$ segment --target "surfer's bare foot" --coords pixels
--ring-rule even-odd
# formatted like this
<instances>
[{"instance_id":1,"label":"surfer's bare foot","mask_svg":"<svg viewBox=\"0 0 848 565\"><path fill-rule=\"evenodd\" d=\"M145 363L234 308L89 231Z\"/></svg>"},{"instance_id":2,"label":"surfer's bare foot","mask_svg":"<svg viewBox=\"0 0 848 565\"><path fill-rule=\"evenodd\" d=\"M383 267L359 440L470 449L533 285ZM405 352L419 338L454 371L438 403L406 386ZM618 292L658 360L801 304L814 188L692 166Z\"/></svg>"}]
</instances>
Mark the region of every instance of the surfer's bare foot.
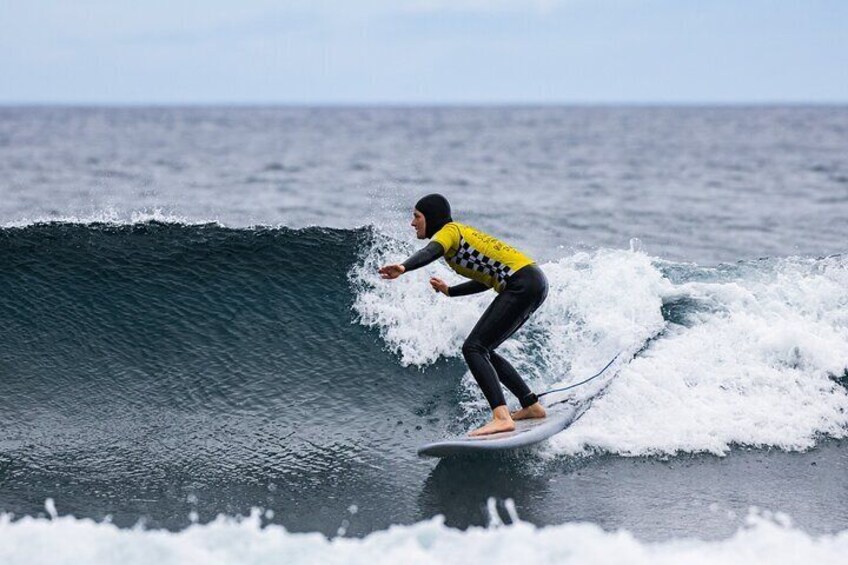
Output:
<instances>
[{"instance_id":1,"label":"surfer's bare foot","mask_svg":"<svg viewBox=\"0 0 848 565\"><path fill-rule=\"evenodd\" d=\"M534 419L538 419L546 417L546 411L539 401L530 406L516 411L511 414L512 420Z\"/></svg>"},{"instance_id":2,"label":"surfer's bare foot","mask_svg":"<svg viewBox=\"0 0 848 565\"><path fill-rule=\"evenodd\" d=\"M477 429L470 432L468 435L472 437L512 431L515 429L515 424L506 406L499 406L493 410L493 420L487 424Z\"/></svg>"},{"instance_id":3,"label":"surfer's bare foot","mask_svg":"<svg viewBox=\"0 0 848 565\"><path fill-rule=\"evenodd\" d=\"M478 436L489 435L497 433L512 431L515 429L515 424L511 419L508 421L495 419L483 426L475 430L471 431L468 435L472 437Z\"/></svg>"}]
</instances>

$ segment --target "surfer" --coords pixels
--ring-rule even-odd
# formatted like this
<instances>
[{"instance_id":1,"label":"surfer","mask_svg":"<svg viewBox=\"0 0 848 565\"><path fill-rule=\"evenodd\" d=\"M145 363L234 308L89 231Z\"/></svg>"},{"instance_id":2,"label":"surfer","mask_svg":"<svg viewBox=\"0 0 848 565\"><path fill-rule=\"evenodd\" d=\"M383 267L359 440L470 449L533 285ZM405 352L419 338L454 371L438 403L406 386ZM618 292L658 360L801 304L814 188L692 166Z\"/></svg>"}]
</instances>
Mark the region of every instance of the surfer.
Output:
<instances>
[{"instance_id":1,"label":"surfer","mask_svg":"<svg viewBox=\"0 0 848 565\"><path fill-rule=\"evenodd\" d=\"M545 275L532 259L505 243L468 225L453 221L449 202L441 194L430 194L420 199L414 207L412 224L418 239L431 239L430 243L400 264L392 264L381 267L379 273L383 279L392 279L444 257L449 267L462 276L472 280L450 287L441 279L432 276L429 282L434 290L450 297L464 296L492 289L499 294L485 311L463 344L461 352L493 412L492 421L468 434L476 436L515 430L515 420L546 417L545 409L512 365L494 350L521 327L546 298L548 286ZM521 409L509 414L499 380L519 399Z\"/></svg>"}]
</instances>

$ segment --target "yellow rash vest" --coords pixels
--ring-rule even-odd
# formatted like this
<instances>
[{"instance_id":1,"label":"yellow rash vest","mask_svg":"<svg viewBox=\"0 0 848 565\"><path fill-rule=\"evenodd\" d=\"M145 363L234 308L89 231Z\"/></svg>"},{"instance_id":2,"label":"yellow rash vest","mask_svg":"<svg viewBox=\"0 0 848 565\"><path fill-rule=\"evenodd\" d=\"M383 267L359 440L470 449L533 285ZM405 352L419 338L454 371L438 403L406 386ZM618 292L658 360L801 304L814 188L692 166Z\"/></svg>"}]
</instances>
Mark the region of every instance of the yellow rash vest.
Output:
<instances>
[{"instance_id":1,"label":"yellow rash vest","mask_svg":"<svg viewBox=\"0 0 848 565\"><path fill-rule=\"evenodd\" d=\"M440 244L445 250L444 258L450 267L461 276L480 282L500 293L505 288L507 279L521 268L534 263L532 259L513 247L471 226L457 222L449 222L433 235L431 240Z\"/></svg>"}]
</instances>

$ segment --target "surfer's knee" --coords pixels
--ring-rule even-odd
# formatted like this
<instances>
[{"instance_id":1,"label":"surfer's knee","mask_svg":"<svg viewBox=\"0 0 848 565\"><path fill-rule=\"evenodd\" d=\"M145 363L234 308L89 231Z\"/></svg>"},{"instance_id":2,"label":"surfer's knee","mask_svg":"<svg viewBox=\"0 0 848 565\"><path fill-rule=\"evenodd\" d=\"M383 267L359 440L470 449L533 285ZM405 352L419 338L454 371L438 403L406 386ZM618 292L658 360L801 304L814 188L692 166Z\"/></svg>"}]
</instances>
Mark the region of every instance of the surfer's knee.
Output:
<instances>
[{"instance_id":1,"label":"surfer's knee","mask_svg":"<svg viewBox=\"0 0 848 565\"><path fill-rule=\"evenodd\" d=\"M462 350L463 356L467 359L471 356L477 355L488 356L489 352L487 348L483 344L476 340L470 338L465 340L462 346Z\"/></svg>"}]
</instances>

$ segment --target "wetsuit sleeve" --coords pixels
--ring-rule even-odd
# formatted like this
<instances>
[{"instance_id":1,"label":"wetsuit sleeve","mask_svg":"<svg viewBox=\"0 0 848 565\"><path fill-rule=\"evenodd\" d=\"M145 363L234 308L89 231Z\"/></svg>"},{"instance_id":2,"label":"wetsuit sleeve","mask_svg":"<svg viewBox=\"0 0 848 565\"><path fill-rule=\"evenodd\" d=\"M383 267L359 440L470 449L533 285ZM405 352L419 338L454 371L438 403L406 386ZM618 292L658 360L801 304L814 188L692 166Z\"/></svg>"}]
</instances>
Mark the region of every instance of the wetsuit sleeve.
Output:
<instances>
[{"instance_id":1,"label":"wetsuit sleeve","mask_svg":"<svg viewBox=\"0 0 848 565\"><path fill-rule=\"evenodd\" d=\"M455 297L479 293L490 289L490 287L480 282L473 280L453 286L448 288L448 296Z\"/></svg>"},{"instance_id":2,"label":"wetsuit sleeve","mask_svg":"<svg viewBox=\"0 0 848 565\"><path fill-rule=\"evenodd\" d=\"M444 254L445 250L440 243L431 241L429 244L415 253L402 263L406 272L414 270L424 266L438 259Z\"/></svg>"}]
</instances>

